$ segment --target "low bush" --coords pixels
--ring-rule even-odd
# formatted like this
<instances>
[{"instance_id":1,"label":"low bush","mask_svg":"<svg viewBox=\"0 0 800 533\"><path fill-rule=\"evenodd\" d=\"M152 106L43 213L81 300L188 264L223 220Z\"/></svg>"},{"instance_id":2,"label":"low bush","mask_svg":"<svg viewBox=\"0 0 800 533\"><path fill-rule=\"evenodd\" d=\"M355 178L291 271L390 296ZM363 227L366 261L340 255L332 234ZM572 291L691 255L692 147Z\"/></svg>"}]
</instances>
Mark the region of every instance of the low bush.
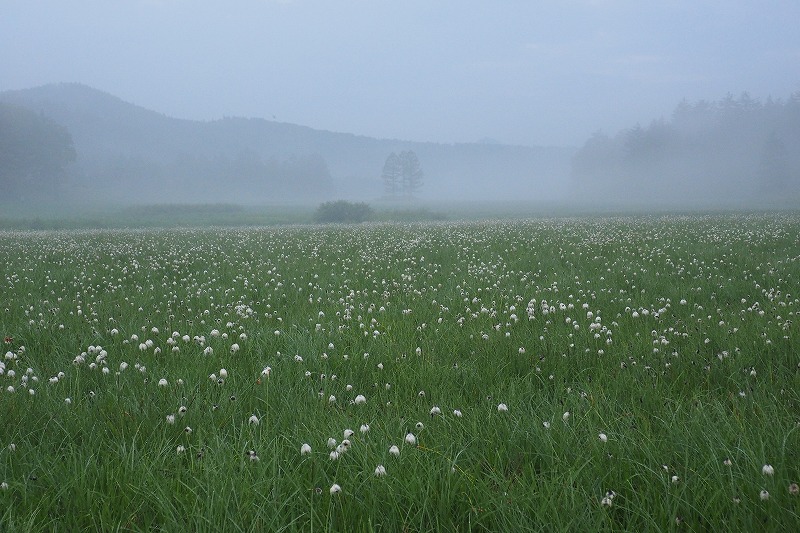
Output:
<instances>
[{"instance_id":1,"label":"low bush","mask_svg":"<svg viewBox=\"0 0 800 533\"><path fill-rule=\"evenodd\" d=\"M337 201L329 201L322 204L317 208L315 216L316 221L322 223L358 223L366 221L372 216L373 212L372 208L367 204L362 202L356 203L341 200Z\"/></svg>"}]
</instances>

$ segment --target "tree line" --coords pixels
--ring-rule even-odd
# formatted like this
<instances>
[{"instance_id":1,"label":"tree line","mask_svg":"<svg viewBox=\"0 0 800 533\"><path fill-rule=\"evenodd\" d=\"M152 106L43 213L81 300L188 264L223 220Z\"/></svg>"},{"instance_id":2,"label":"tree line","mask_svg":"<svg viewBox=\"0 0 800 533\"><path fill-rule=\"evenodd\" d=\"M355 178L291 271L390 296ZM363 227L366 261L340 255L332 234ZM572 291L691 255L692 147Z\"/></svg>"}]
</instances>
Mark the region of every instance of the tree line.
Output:
<instances>
[{"instance_id":1,"label":"tree line","mask_svg":"<svg viewBox=\"0 0 800 533\"><path fill-rule=\"evenodd\" d=\"M754 195L775 196L800 193L800 90L784 101L770 98L762 102L745 93L737 97L729 95L716 102L702 101L691 103L685 100L678 104L669 120L654 120L648 127L636 126L612 136L597 131L575 155L572 162L572 175L575 186L592 194L601 193L645 196L671 192L677 196L695 193L728 197L746 197Z\"/></svg>"},{"instance_id":2,"label":"tree line","mask_svg":"<svg viewBox=\"0 0 800 533\"><path fill-rule=\"evenodd\" d=\"M77 158L71 135L66 129L53 121L28 109L8 104L0 103L0 192L0 201L11 202L27 198L57 197L66 166Z\"/></svg>"},{"instance_id":3,"label":"tree line","mask_svg":"<svg viewBox=\"0 0 800 533\"><path fill-rule=\"evenodd\" d=\"M282 158L264 158L254 150L245 148L232 155L191 153L178 153L161 160L138 153L112 156L91 163L80 158L68 129L47 117L24 107L0 102L0 203L25 201L80 200L82 195L99 193L114 200L173 202L178 201L266 201L299 198L324 198L332 195L335 187L326 162L321 156L312 154Z\"/></svg>"}]
</instances>

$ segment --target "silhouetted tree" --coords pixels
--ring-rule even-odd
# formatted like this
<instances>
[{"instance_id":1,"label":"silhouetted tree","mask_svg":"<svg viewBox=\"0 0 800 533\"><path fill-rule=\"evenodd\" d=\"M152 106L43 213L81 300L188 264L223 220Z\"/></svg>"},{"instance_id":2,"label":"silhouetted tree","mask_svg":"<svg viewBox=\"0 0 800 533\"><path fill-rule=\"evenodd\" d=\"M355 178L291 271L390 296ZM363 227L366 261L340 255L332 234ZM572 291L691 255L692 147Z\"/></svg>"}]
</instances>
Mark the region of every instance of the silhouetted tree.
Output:
<instances>
[{"instance_id":1,"label":"silhouetted tree","mask_svg":"<svg viewBox=\"0 0 800 533\"><path fill-rule=\"evenodd\" d=\"M402 170L400 160L396 153L392 152L387 158L384 165L381 177L384 183L385 194L389 198L395 198L399 195L401 183Z\"/></svg>"},{"instance_id":2,"label":"silhouetted tree","mask_svg":"<svg viewBox=\"0 0 800 533\"><path fill-rule=\"evenodd\" d=\"M401 187L402 193L405 198L412 198L422 188L424 175L419 161L416 155L413 151L402 151L399 156L401 171Z\"/></svg>"},{"instance_id":3,"label":"silhouetted tree","mask_svg":"<svg viewBox=\"0 0 800 533\"><path fill-rule=\"evenodd\" d=\"M409 150L401 152L399 155L393 152L386 159L381 176L384 183L385 191L387 198L394 199L402 198L407 199L413 198L418 191L422 188L424 175L419 161L415 153Z\"/></svg>"}]
</instances>

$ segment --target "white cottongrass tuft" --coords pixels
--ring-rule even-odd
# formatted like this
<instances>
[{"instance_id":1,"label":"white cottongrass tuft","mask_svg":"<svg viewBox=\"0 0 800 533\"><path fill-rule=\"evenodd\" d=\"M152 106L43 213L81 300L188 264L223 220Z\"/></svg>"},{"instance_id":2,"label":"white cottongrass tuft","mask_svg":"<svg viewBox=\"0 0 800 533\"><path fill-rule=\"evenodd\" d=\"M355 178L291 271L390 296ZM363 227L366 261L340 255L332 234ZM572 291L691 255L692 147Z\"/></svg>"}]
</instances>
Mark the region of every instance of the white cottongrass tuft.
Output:
<instances>
[{"instance_id":1,"label":"white cottongrass tuft","mask_svg":"<svg viewBox=\"0 0 800 533\"><path fill-rule=\"evenodd\" d=\"M604 433L600 433L598 436L600 441L604 443L606 443L608 440L608 436Z\"/></svg>"},{"instance_id":2,"label":"white cottongrass tuft","mask_svg":"<svg viewBox=\"0 0 800 533\"><path fill-rule=\"evenodd\" d=\"M258 417L254 414L249 417L248 422L253 425L259 425L260 421Z\"/></svg>"},{"instance_id":3,"label":"white cottongrass tuft","mask_svg":"<svg viewBox=\"0 0 800 533\"><path fill-rule=\"evenodd\" d=\"M342 491L341 486L335 483L330 487L329 491L331 495L335 495L341 493Z\"/></svg>"},{"instance_id":4,"label":"white cottongrass tuft","mask_svg":"<svg viewBox=\"0 0 800 533\"><path fill-rule=\"evenodd\" d=\"M504 403L500 403L497 407L498 412L507 412L508 410L508 408L506 404Z\"/></svg>"},{"instance_id":5,"label":"white cottongrass tuft","mask_svg":"<svg viewBox=\"0 0 800 533\"><path fill-rule=\"evenodd\" d=\"M385 476L386 474L386 470L384 466L382 465L378 465L375 470L375 476L380 477Z\"/></svg>"},{"instance_id":6,"label":"white cottongrass tuft","mask_svg":"<svg viewBox=\"0 0 800 533\"><path fill-rule=\"evenodd\" d=\"M763 475L772 476L774 475L774 468L769 464L764 464L762 468L762 473Z\"/></svg>"},{"instance_id":7,"label":"white cottongrass tuft","mask_svg":"<svg viewBox=\"0 0 800 533\"><path fill-rule=\"evenodd\" d=\"M760 492L760 499L763 501L765 501L769 499L770 495L768 491L762 489Z\"/></svg>"},{"instance_id":8,"label":"white cottongrass tuft","mask_svg":"<svg viewBox=\"0 0 800 533\"><path fill-rule=\"evenodd\" d=\"M416 438L414 434L412 433L408 433L405 437L405 442L410 445L416 445Z\"/></svg>"},{"instance_id":9,"label":"white cottongrass tuft","mask_svg":"<svg viewBox=\"0 0 800 533\"><path fill-rule=\"evenodd\" d=\"M358 394L355 399L355 404L358 405L363 405L366 403L366 399L364 395Z\"/></svg>"},{"instance_id":10,"label":"white cottongrass tuft","mask_svg":"<svg viewBox=\"0 0 800 533\"><path fill-rule=\"evenodd\" d=\"M300 451L301 455L307 455L311 454L312 450L310 445L307 443L305 443L301 446Z\"/></svg>"},{"instance_id":11,"label":"white cottongrass tuft","mask_svg":"<svg viewBox=\"0 0 800 533\"><path fill-rule=\"evenodd\" d=\"M389 453L394 456L397 457L400 455L400 450L398 446L394 445L392 445L389 449Z\"/></svg>"}]
</instances>

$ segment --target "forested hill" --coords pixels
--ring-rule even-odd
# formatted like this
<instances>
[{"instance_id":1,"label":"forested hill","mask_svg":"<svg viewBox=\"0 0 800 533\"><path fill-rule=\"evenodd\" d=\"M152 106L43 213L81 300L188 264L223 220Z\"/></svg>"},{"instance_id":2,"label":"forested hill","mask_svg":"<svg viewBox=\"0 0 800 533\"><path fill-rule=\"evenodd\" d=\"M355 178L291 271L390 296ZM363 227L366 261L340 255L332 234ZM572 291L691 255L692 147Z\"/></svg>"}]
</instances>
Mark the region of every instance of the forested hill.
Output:
<instances>
[{"instance_id":1,"label":"forested hill","mask_svg":"<svg viewBox=\"0 0 800 533\"><path fill-rule=\"evenodd\" d=\"M707 203L717 201L767 199L800 202L800 91L784 101L771 99L761 102L744 93L737 98L730 95L717 102L680 102L669 120L655 120L647 127L637 126L612 136L597 133L580 149L573 159L572 172L575 191L586 197L648 201Z\"/></svg>"},{"instance_id":2,"label":"forested hill","mask_svg":"<svg viewBox=\"0 0 800 533\"><path fill-rule=\"evenodd\" d=\"M64 197L137 202L237 202L314 201L330 198L378 199L382 194L381 170L389 153L412 150L418 155L425 177L419 196L423 199L555 199L566 191L573 148L541 148L487 144L438 144L386 140L311 129L307 127L259 119L227 118L206 122L176 119L127 103L111 95L79 84L58 84L0 93L0 102L26 108L63 126L70 133L77 158L68 165L62 184Z\"/></svg>"}]
</instances>

